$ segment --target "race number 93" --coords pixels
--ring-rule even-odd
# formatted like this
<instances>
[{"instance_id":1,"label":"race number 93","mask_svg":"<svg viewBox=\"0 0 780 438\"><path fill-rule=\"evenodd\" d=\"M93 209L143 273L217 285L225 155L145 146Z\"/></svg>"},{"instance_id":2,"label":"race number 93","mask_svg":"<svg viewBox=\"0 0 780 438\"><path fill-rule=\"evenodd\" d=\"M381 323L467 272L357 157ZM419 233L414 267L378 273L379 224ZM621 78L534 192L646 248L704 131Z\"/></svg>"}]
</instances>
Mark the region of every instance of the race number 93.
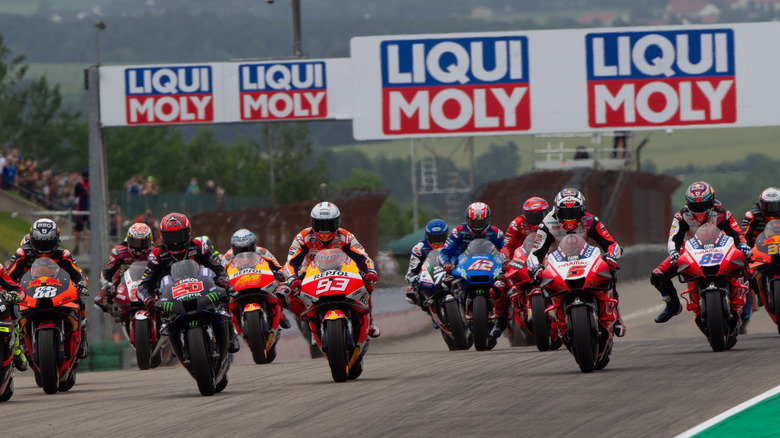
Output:
<instances>
[{"instance_id":1,"label":"race number 93","mask_svg":"<svg viewBox=\"0 0 780 438\"><path fill-rule=\"evenodd\" d=\"M349 283L349 278L337 278L333 279L329 278L323 278L317 282L316 296L317 295L330 291L341 292L345 291Z\"/></svg>"},{"instance_id":2,"label":"race number 93","mask_svg":"<svg viewBox=\"0 0 780 438\"><path fill-rule=\"evenodd\" d=\"M36 288L33 295L33 299L49 298L53 298L56 294L57 288L53 286L42 286Z\"/></svg>"}]
</instances>

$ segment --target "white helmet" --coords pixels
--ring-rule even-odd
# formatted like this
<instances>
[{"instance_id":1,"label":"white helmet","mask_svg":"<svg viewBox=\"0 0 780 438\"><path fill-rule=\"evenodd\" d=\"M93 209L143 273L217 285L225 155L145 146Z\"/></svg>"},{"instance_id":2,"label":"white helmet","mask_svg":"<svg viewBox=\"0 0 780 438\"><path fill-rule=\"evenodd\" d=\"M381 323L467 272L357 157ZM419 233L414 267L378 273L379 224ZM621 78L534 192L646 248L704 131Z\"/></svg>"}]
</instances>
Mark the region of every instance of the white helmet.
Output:
<instances>
[{"instance_id":1,"label":"white helmet","mask_svg":"<svg viewBox=\"0 0 780 438\"><path fill-rule=\"evenodd\" d=\"M313 208L310 215L311 219L311 227L320 241L325 242L330 241L338 230L340 226L340 212L338 208L335 204L328 202L321 202Z\"/></svg>"}]
</instances>

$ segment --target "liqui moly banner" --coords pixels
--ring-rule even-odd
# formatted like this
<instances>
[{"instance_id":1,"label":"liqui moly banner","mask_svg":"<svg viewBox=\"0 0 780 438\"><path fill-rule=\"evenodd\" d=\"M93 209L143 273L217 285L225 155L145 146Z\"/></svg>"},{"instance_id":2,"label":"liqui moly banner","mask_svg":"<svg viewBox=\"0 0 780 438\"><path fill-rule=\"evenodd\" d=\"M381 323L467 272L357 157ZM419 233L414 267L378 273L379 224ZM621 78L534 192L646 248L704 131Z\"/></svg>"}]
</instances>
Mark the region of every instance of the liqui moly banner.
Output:
<instances>
[{"instance_id":1,"label":"liqui moly banner","mask_svg":"<svg viewBox=\"0 0 780 438\"><path fill-rule=\"evenodd\" d=\"M100 82L101 122L105 126L180 124L198 124L293 120L349 119L352 115L351 92L349 88L350 64L346 58L325 60L276 61L134 66L109 66L100 68Z\"/></svg>"}]
</instances>

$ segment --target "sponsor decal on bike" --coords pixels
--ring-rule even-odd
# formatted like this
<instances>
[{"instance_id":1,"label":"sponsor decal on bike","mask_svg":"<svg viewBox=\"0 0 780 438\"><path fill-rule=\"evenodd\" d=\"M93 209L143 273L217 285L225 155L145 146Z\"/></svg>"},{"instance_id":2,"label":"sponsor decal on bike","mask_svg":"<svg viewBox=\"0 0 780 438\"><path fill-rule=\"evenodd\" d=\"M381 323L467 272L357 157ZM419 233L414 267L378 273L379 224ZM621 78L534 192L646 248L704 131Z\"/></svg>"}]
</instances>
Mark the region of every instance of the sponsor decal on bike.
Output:
<instances>
[{"instance_id":1,"label":"sponsor decal on bike","mask_svg":"<svg viewBox=\"0 0 780 438\"><path fill-rule=\"evenodd\" d=\"M306 61L290 63L256 63L239 65L239 100L241 120L321 119L327 117L327 89L325 61Z\"/></svg>"},{"instance_id":2,"label":"sponsor decal on bike","mask_svg":"<svg viewBox=\"0 0 780 438\"><path fill-rule=\"evenodd\" d=\"M382 127L384 134L460 133L502 131L523 131L531 128L528 65L528 39L523 36L502 36L497 37L444 38L438 39L389 40L381 43L382 93Z\"/></svg>"},{"instance_id":3,"label":"sponsor decal on bike","mask_svg":"<svg viewBox=\"0 0 780 438\"><path fill-rule=\"evenodd\" d=\"M125 68L125 91L126 123L133 124L203 123L214 121L213 75L211 66L198 65L194 66L144 67Z\"/></svg>"},{"instance_id":4,"label":"sponsor decal on bike","mask_svg":"<svg viewBox=\"0 0 780 438\"><path fill-rule=\"evenodd\" d=\"M183 296L191 294L200 294L204 289L204 284L200 281L189 281L180 283L172 287L172 298L177 299L181 299Z\"/></svg>"},{"instance_id":5,"label":"sponsor decal on bike","mask_svg":"<svg viewBox=\"0 0 780 438\"><path fill-rule=\"evenodd\" d=\"M589 126L593 128L707 124L737 122L734 47L734 32L730 29L692 30L594 33L586 34L588 111Z\"/></svg>"},{"instance_id":6,"label":"sponsor decal on bike","mask_svg":"<svg viewBox=\"0 0 780 438\"><path fill-rule=\"evenodd\" d=\"M60 280L56 278L44 277L39 277L31 282L28 287L45 286L62 286Z\"/></svg>"}]
</instances>

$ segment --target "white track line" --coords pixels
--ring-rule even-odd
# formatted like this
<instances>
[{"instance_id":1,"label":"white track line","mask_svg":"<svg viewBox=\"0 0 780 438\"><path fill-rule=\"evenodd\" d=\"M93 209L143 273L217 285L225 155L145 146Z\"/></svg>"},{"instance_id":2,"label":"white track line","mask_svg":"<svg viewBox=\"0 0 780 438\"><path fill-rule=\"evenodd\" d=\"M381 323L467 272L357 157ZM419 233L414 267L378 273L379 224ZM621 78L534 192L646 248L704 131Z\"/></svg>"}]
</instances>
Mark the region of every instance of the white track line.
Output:
<instances>
[{"instance_id":1,"label":"white track line","mask_svg":"<svg viewBox=\"0 0 780 438\"><path fill-rule=\"evenodd\" d=\"M772 389L728 410L717 416L712 418L709 420L676 436L675 438L688 438L693 436L742 411L768 398L780 393L780 385Z\"/></svg>"},{"instance_id":2,"label":"white track line","mask_svg":"<svg viewBox=\"0 0 780 438\"><path fill-rule=\"evenodd\" d=\"M623 316L624 322L630 320L654 314L659 312L665 308L665 304L660 304L655 306L632 312Z\"/></svg>"}]
</instances>

